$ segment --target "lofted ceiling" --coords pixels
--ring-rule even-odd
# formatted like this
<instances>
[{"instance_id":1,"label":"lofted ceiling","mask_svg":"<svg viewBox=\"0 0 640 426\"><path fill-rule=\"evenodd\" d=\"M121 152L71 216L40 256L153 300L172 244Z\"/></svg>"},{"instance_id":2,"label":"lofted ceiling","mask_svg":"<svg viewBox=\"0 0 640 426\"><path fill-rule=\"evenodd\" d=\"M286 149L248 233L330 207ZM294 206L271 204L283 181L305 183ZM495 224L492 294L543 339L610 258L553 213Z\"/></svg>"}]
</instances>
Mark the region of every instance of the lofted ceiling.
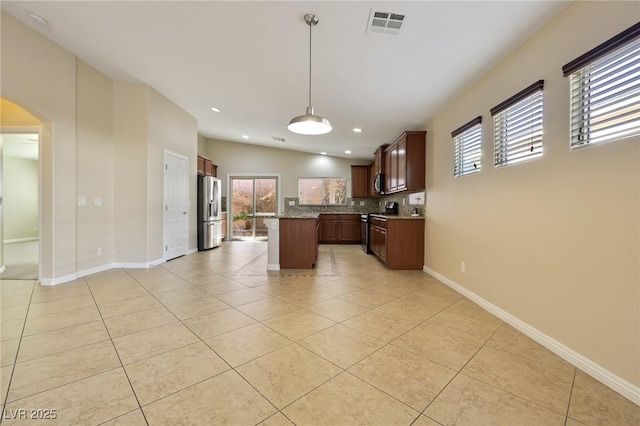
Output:
<instances>
[{"instance_id":1,"label":"lofted ceiling","mask_svg":"<svg viewBox=\"0 0 640 426\"><path fill-rule=\"evenodd\" d=\"M146 83L170 99L197 119L199 133L209 138L353 158L362 159L372 158L376 146L391 142L404 130L419 130L446 103L474 82L566 6L569 1L401 1L379 2L356 1L91 1L2 1L0 8L73 53L82 60L116 80ZM307 12L319 16L319 24L313 28L312 101L316 113L330 120L334 130L326 135L304 136L291 133L285 128L292 117L304 114L308 102L309 28L302 19ZM371 9L405 15L401 30L395 35L367 32ZM36 23L29 16L30 12L48 20L46 25ZM220 108L219 114L210 110L212 106ZM361 133L352 132L355 127L363 129Z\"/></svg>"}]
</instances>

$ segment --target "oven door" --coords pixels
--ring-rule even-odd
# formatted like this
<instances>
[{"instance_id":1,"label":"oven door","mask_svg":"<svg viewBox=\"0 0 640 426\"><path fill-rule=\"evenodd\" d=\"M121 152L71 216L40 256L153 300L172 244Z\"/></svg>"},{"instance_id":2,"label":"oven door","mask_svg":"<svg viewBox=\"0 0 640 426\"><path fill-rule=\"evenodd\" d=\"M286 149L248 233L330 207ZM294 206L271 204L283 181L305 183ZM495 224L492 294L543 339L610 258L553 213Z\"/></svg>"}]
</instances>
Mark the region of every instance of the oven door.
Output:
<instances>
[{"instance_id":1,"label":"oven door","mask_svg":"<svg viewBox=\"0 0 640 426\"><path fill-rule=\"evenodd\" d=\"M363 251L368 254L372 253L369 246L370 229L369 224L368 215L361 215L361 243Z\"/></svg>"}]
</instances>

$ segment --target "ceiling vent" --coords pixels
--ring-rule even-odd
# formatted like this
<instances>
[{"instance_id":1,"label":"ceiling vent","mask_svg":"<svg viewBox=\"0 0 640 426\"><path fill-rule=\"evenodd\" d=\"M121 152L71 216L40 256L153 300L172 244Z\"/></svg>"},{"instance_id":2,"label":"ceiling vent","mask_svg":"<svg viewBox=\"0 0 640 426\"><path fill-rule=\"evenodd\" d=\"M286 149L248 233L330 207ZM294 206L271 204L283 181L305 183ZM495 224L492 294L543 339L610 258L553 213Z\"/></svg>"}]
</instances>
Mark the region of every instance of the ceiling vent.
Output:
<instances>
[{"instance_id":1,"label":"ceiling vent","mask_svg":"<svg viewBox=\"0 0 640 426\"><path fill-rule=\"evenodd\" d=\"M285 139L281 137L272 136L272 139L277 142L285 142Z\"/></svg>"},{"instance_id":2,"label":"ceiling vent","mask_svg":"<svg viewBox=\"0 0 640 426\"><path fill-rule=\"evenodd\" d=\"M405 15L371 9L371 10L367 27L367 32L395 35L398 34L405 20Z\"/></svg>"}]
</instances>

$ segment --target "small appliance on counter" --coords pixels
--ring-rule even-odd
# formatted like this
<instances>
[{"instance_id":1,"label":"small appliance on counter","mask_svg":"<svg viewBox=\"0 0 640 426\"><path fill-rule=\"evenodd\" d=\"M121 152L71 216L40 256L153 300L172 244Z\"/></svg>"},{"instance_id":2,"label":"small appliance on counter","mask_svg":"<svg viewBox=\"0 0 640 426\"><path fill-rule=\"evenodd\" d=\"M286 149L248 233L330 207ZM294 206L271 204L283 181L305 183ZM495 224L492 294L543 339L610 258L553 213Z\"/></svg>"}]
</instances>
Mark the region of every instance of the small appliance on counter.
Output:
<instances>
[{"instance_id":1,"label":"small appliance on counter","mask_svg":"<svg viewBox=\"0 0 640 426\"><path fill-rule=\"evenodd\" d=\"M384 214L391 215L397 215L398 213L398 203L396 202L390 201L385 203L385 209Z\"/></svg>"},{"instance_id":2,"label":"small appliance on counter","mask_svg":"<svg viewBox=\"0 0 640 426\"><path fill-rule=\"evenodd\" d=\"M417 208L415 208L411 210L411 215L412 217L416 217L420 216L419 209Z\"/></svg>"}]
</instances>

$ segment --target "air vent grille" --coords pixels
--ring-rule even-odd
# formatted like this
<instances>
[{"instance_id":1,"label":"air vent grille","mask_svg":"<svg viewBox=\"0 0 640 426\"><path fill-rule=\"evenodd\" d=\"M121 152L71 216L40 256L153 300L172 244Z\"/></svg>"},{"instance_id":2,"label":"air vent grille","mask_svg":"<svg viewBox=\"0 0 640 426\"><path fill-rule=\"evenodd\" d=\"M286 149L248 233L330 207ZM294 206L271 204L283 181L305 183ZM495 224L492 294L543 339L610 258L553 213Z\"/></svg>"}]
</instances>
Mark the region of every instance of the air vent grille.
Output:
<instances>
[{"instance_id":1,"label":"air vent grille","mask_svg":"<svg viewBox=\"0 0 640 426\"><path fill-rule=\"evenodd\" d=\"M405 15L388 12L371 10L367 28L367 32L395 35L398 34L405 20Z\"/></svg>"},{"instance_id":2,"label":"air vent grille","mask_svg":"<svg viewBox=\"0 0 640 426\"><path fill-rule=\"evenodd\" d=\"M285 139L281 137L272 136L272 139L277 142L285 142Z\"/></svg>"}]
</instances>

